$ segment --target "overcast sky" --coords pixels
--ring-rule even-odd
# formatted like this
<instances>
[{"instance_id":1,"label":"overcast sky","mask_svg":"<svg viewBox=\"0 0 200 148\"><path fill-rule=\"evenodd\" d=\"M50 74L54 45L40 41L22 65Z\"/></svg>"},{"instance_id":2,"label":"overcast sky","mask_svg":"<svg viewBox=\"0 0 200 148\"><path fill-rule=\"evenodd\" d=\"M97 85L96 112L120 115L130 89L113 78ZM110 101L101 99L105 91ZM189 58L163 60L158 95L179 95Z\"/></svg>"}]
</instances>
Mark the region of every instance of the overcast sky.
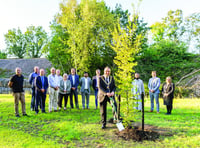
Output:
<instances>
[{"instance_id":1,"label":"overcast sky","mask_svg":"<svg viewBox=\"0 0 200 148\"><path fill-rule=\"evenodd\" d=\"M59 3L63 0L0 0L0 49L5 49L6 47L4 39L4 34L6 34L9 29L17 28L19 27L24 32L28 26L32 25L37 26L41 26L48 32L50 32L49 26L49 22L53 20L54 15L59 11ZM174 10L179 9L183 10L184 17L189 15L195 12L200 12L200 0L143 0L139 8L140 14L144 19L150 25L157 21L166 16L169 10ZM109 7L114 8L117 3L121 4L123 9L128 9L131 13L133 9L132 4L137 5L138 0L104 0Z\"/></svg>"}]
</instances>

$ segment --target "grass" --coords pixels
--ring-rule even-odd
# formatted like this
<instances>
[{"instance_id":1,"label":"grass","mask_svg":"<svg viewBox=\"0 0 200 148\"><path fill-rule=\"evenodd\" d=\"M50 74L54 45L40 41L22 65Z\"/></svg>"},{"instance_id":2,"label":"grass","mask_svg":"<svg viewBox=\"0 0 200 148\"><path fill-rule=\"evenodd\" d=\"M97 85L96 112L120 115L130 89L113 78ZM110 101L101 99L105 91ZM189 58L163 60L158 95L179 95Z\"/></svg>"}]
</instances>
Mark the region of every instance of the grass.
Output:
<instances>
[{"instance_id":1,"label":"grass","mask_svg":"<svg viewBox=\"0 0 200 148\"><path fill-rule=\"evenodd\" d=\"M127 141L117 137L114 133L118 130L115 125L109 124L107 130L101 130L100 117L100 113L99 109L95 110L94 96L90 96L90 109L88 110L67 109L66 111L55 112L43 114L40 111L38 115L30 111L30 95L26 94L26 109L29 116L17 118L14 115L14 101L12 95L0 95L0 147L3 148L33 148L43 148L47 147L49 148L78 147L119 147L167 147L165 148L174 147L200 147L200 119L200 99L175 99L174 104L174 108L171 115L165 115L166 110L164 105L162 105L162 101L160 98L160 114L155 114L157 112L149 113L150 107L149 99L147 97L145 104L145 124L149 124L157 127L158 129L163 128L169 132L173 136L161 136L157 141L150 141L136 142L131 140ZM110 104L108 107L108 119L112 117ZM46 106L46 111L48 111L48 99L47 97ZM79 96L79 103L81 103L81 96ZM21 114L21 106L19 110Z\"/></svg>"}]
</instances>

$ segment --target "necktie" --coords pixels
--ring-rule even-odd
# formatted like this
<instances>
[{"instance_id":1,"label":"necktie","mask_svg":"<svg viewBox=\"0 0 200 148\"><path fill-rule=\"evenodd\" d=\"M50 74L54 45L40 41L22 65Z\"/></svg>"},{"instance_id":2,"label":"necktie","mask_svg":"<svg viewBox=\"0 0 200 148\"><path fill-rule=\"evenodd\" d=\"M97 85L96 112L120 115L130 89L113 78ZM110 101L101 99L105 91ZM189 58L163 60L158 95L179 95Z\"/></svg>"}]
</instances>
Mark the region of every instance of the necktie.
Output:
<instances>
[{"instance_id":1,"label":"necktie","mask_svg":"<svg viewBox=\"0 0 200 148\"><path fill-rule=\"evenodd\" d=\"M109 82L109 78L107 76L106 81L108 84Z\"/></svg>"}]
</instances>

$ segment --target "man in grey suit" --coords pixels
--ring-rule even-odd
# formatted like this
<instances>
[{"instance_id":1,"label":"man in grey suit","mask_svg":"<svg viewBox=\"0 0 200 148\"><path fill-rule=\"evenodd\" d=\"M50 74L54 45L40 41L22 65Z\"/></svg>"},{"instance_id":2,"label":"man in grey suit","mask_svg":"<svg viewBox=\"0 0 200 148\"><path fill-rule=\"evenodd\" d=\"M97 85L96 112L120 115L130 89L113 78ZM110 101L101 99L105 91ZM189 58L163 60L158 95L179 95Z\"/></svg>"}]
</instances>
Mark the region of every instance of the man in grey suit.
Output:
<instances>
[{"instance_id":1,"label":"man in grey suit","mask_svg":"<svg viewBox=\"0 0 200 148\"><path fill-rule=\"evenodd\" d=\"M88 73L86 72L84 72L84 77L81 78L80 83L81 88L82 102L82 106L84 110L85 108L85 97L86 99L86 108L89 109L89 103L90 89L91 84L92 86L92 81L90 77L88 77Z\"/></svg>"}]
</instances>

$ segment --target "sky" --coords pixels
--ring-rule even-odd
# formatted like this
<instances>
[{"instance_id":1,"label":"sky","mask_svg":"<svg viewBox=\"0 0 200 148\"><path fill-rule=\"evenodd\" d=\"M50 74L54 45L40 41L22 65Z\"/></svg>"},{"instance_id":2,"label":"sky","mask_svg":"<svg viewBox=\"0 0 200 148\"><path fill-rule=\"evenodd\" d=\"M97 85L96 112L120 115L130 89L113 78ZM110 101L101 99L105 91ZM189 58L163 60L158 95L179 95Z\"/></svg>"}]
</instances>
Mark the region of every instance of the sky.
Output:
<instances>
[{"instance_id":1,"label":"sky","mask_svg":"<svg viewBox=\"0 0 200 148\"><path fill-rule=\"evenodd\" d=\"M0 0L0 50L7 48L4 40L4 36L8 31L10 29L16 28L20 28L24 32L28 26L32 25L37 26L42 26L46 32L50 32L49 26L55 15L55 14L59 12L59 4L63 0ZM143 0L138 8L141 16L144 20L146 22L150 25L160 20L166 16L169 10L175 10L179 9L183 10L184 17L196 12L200 12L200 0ZM131 13L133 9L132 3L136 6L138 5L138 0L104 0L107 6L111 7L111 9L114 9L117 3L122 5L122 7L124 10L128 9Z\"/></svg>"}]
</instances>

